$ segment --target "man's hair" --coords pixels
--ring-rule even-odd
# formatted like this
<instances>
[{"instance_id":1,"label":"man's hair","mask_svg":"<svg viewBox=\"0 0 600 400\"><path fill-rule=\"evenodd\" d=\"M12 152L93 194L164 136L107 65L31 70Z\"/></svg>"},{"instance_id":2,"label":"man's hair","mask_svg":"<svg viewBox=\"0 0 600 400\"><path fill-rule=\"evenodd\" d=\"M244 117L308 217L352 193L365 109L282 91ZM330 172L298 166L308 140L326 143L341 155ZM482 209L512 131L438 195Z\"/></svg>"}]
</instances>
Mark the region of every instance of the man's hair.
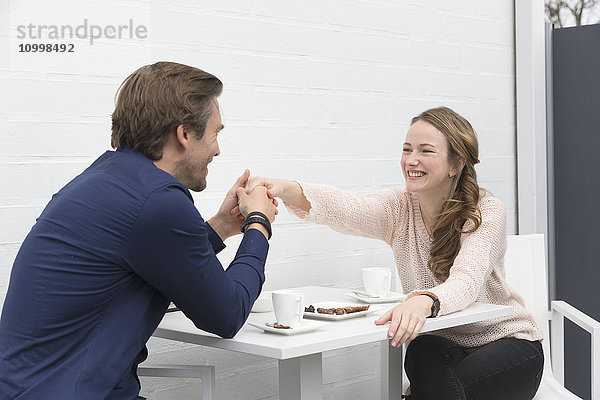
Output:
<instances>
[{"instance_id":1,"label":"man's hair","mask_svg":"<svg viewBox=\"0 0 600 400\"><path fill-rule=\"evenodd\" d=\"M213 101L222 93L222 82L211 74L190 66L171 62L160 62L141 67L130 75L121 85L116 96L115 110L112 115L112 125L111 146L118 149L127 146L144 154L152 160L162 159L162 150L170 134L180 125L187 125L198 137L202 136L213 109Z\"/></svg>"}]
</instances>

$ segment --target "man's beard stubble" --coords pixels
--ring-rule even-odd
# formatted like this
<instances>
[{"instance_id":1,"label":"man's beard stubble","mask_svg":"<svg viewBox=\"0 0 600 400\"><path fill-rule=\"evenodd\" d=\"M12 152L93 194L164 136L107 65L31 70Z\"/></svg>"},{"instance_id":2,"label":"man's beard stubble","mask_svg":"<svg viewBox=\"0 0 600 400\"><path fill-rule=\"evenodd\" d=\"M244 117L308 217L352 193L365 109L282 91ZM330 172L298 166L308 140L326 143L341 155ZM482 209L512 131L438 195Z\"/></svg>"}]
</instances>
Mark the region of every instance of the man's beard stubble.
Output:
<instances>
[{"instance_id":1,"label":"man's beard stubble","mask_svg":"<svg viewBox=\"0 0 600 400\"><path fill-rule=\"evenodd\" d=\"M190 190L197 192L200 192L206 188L207 184L206 179L206 175L201 171L202 167L198 165L200 163L189 158L179 163L174 172L175 177ZM202 177L198 174L203 174Z\"/></svg>"}]
</instances>

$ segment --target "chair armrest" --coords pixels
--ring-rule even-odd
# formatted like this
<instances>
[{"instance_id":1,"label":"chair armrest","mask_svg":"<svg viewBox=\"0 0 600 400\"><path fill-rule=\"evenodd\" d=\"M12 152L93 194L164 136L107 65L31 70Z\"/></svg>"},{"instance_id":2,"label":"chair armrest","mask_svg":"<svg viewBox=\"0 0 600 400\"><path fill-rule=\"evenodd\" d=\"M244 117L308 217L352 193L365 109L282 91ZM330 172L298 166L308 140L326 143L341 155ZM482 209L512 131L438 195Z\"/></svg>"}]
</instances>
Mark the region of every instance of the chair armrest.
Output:
<instances>
[{"instance_id":1,"label":"chair armrest","mask_svg":"<svg viewBox=\"0 0 600 400\"><path fill-rule=\"evenodd\" d=\"M565 317L577 325L591 334L591 388L592 398L600 397L600 323L571 305L563 301L551 301L551 357L553 374L560 383L564 385L564 319Z\"/></svg>"},{"instance_id":2,"label":"chair armrest","mask_svg":"<svg viewBox=\"0 0 600 400\"><path fill-rule=\"evenodd\" d=\"M555 311L566 317L571 321L587 331L593 335L595 329L600 329L600 323L586 314L564 301L551 301L551 309L554 315L554 311Z\"/></svg>"}]
</instances>

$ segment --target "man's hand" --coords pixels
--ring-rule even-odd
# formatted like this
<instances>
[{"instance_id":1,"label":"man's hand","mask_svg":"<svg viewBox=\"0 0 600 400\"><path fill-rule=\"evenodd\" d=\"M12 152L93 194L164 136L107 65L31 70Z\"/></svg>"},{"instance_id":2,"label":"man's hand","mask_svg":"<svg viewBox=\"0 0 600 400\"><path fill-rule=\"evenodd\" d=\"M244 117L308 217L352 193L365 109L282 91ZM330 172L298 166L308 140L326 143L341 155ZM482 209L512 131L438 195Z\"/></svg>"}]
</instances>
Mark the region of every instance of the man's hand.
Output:
<instances>
[{"instance_id":1,"label":"man's hand","mask_svg":"<svg viewBox=\"0 0 600 400\"><path fill-rule=\"evenodd\" d=\"M389 321L391 322L388 331L388 337L392 340L391 345L394 347L400 347L403 343L412 341L420 332L427 318L430 314L433 301L428 296L415 296L408 299L401 304L388 311L377 320L375 322L376 325L382 325Z\"/></svg>"},{"instance_id":2,"label":"man's hand","mask_svg":"<svg viewBox=\"0 0 600 400\"><path fill-rule=\"evenodd\" d=\"M237 193L239 200L239 211L245 216L251 212L256 211L263 213L268 218L270 222L273 222L277 213L276 201L267 195L267 189L263 186L257 186L250 192L248 194L246 189L241 187L237 189ZM269 237L267 229L262 225L258 223L253 223L248 226L248 229L257 229L263 233L268 240Z\"/></svg>"},{"instance_id":3,"label":"man's hand","mask_svg":"<svg viewBox=\"0 0 600 400\"><path fill-rule=\"evenodd\" d=\"M229 237L240 233L241 224L245 217L240 212L238 205L238 199L237 192L239 188L244 188L246 185L250 175L250 171L246 169L242 176L240 176L232 187L227 193L224 200L219 209L216 215L211 218L208 222L223 241Z\"/></svg>"},{"instance_id":4,"label":"man's hand","mask_svg":"<svg viewBox=\"0 0 600 400\"><path fill-rule=\"evenodd\" d=\"M263 186L267 187L267 194L275 207L275 215L277 215L278 211L276 207L278 207L279 203L275 197L279 196L279 191L274 191L270 190L266 183L268 178L258 177L253 177L248 179L247 179L245 184L246 194L250 194L256 186ZM232 215L236 215L242 213L240 212L239 203L238 206L232 209L231 212ZM242 214L245 216L249 212L259 210L251 210ZM277 181L283 181L282 179ZM238 198L239 200L239 193Z\"/></svg>"},{"instance_id":5,"label":"man's hand","mask_svg":"<svg viewBox=\"0 0 600 400\"><path fill-rule=\"evenodd\" d=\"M263 186L258 186L249 191L243 187L237 188L237 193L239 201L239 209L241 214L245 216L249 213L255 211L261 212L267 216L272 223L275 219L275 216L278 212L277 208L278 202L274 199L268 196L267 189Z\"/></svg>"}]
</instances>

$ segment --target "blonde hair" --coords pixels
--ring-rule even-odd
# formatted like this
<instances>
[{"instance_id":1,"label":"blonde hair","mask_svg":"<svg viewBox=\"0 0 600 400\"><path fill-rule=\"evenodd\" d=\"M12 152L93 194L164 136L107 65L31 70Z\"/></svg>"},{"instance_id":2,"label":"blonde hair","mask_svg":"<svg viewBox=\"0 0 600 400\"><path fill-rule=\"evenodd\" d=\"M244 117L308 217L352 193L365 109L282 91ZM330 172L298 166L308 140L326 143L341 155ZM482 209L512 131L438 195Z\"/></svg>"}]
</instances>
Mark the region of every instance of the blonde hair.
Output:
<instances>
[{"instance_id":1,"label":"blonde hair","mask_svg":"<svg viewBox=\"0 0 600 400\"><path fill-rule=\"evenodd\" d=\"M444 281L448 278L450 269L460 249L461 243L461 234L474 232L481 225L481 215L478 206L480 190L476 177L474 165L478 163L478 142L476 134L470 123L459 114L447 107L441 107L427 110L412 119L411 125L418 121L425 121L437 128L445 137L448 145L448 161L457 168L458 173L454 176L450 196L446 199L433 227L433 238L428 265L434 276L440 281ZM466 221L471 221L470 227L465 229ZM464 162L464 167L460 170L460 165Z\"/></svg>"}]
</instances>

